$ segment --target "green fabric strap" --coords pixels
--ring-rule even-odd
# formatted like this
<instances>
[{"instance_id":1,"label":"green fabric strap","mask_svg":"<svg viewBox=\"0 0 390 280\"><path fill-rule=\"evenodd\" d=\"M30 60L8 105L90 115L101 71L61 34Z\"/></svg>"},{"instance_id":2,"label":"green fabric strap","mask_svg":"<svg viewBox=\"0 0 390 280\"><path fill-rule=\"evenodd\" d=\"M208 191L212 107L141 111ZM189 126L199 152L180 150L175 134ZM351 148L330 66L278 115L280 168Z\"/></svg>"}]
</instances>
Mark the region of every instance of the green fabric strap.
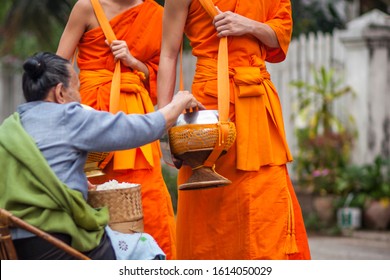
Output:
<instances>
[{"instance_id":1,"label":"green fabric strap","mask_svg":"<svg viewBox=\"0 0 390 280\"><path fill-rule=\"evenodd\" d=\"M33 140L21 125L19 114L15 113L4 121L0 128L0 169L2 174L0 178L0 207L12 212L16 216L44 231L69 234L72 238L72 247L83 252L93 249L99 244L109 219L108 208L94 209L88 205L80 192L71 189L61 182L52 170Z\"/></svg>"}]
</instances>

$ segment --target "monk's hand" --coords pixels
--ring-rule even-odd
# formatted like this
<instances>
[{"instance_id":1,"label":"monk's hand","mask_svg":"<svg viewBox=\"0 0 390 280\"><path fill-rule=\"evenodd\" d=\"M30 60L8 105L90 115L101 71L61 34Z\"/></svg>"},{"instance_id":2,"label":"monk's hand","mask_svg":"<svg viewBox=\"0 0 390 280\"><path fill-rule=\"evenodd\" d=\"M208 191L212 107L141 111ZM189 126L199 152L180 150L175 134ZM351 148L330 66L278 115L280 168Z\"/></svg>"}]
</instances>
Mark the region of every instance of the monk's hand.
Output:
<instances>
[{"instance_id":1,"label":"monk's hand","mask_svg":"<svg viewBox=\"0 0 390 280\"><path fill-rule=\"evenodd\" d=\"M214 17L213 22L217 32L218 37L236 36L240 36L248 33L248 30L251 30L251 20L247 18L236 13L230 11L224 12L220 11L218 7L216 7L219 13L219 14Z\"/></svg>"},{"instance_id":2,"label":"monk's hand","mask_svg":"<svg viewBox=\"0 0 390 280\"><path fill-rule=\"evenodd\" d=\"M145 80L149 80L149 70L147 66L141 61L134 57L131 53L126 42L127 41L119 40L115 40L110 44L108 44L107 40L106 42L109 46L110 47L114 57L115 61L115 62L120 61L127 67L131 68L131 70L136 70L145 74Z\"/></svg>"},{"instance_id":3,"label":"monk's hand","mask_svg":"<svg viewBox=\"0 0 390 280\"><path fill-rule=\"evenodd\" d=\"M112 52L114 56L115 62L119 60L126 66L132 68L135 64L137 60L131 53L126 42L127 41L119 40L115 40L111 43L110 47Z\"/></svg>"}]
</instances>

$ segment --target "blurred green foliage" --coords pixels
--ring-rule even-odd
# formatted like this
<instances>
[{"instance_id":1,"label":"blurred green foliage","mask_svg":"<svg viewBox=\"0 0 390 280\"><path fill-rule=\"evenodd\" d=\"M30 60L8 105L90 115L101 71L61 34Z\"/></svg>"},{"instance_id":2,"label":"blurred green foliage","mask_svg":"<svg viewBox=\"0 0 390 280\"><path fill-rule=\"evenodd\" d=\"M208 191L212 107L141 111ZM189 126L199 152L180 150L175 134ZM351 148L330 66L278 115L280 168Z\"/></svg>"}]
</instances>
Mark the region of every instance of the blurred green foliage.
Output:
<instances>
[{"instance_id":1,"label":"blurred green foliage","mask_svg":"<svg viewBox=\"0 0 390 280\"><path fill-rule=\"evenodd\" d=\"M0 11L0 56L9 55L15 56L23 59L35 52L40 51L55 51L71 10L74 4L78 0L1 0ZM335 8L335 1L327 1L325 6L323 1L314 1L292 0L293 20L293 36L295 37L301 34L316 31L331 32L336 28L343 28L345 24ZM188 39L184 36L184 49L191 49ZM155 0L162 6L165 4L165 0ZM370 8L379 8L371 5Z\"/></svg>"},{"instance_id":2,"label":"blurred green foliage","mask_svg":"<svg viewBox=\"0 0 390 280\"><path fill-rule=\"evenodd\" d=\"M15 56L23 59L35 52L40 51L55 51L57 47L63 29L67 21L70 11L76 0L41 0L37 1L25 0L2 0L2 4L0 7L0 56Z\"/></svg>"},{"instance_id":3,"label":"blurred green foliage","mask_svg":"<svg viewBox=\"0 0 390 280\"><path fill-rule=\"evenodd\" d=\"M162 166L162 171L163 177L171 197L174 212L176 215L178 197L177 182L177 172L179 171L163 163Z\"/></svg>"},{"instance_id":4,"label":"blurred green foliage","mask_svg":"<svg viewBox=\"0 0 390 280\"><path fill-rule=\"evenodd\" d=\"M337 177L337 170L343 168L349 164L353 141L357 135L353 118L350 114L343 118L335 114L335 104L339 98L350 95L354 96L355 94L351 87L345 86L342 80L335 73L333 69L328 69L321 67L318 69L312 69L313 82L308 82L301 80L291 81L290 85L296 88L298 92L298 106L297 111L291 116L302 123L296 130L299 150L294 167L297 174L300 186L312 187L314 192L322 194L337 193L335 181Z\"/></svg>"}]
</instances>

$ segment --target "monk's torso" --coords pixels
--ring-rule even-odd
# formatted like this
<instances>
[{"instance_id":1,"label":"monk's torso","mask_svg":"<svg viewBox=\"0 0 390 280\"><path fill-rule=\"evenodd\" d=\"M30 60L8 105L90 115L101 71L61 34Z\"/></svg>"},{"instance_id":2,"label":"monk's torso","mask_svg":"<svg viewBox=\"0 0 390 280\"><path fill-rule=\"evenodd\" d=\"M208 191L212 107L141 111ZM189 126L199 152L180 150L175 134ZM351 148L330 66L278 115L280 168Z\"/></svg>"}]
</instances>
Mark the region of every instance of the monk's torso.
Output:
<instances>
[{"instance_id":1,"label":"monk's torso","mask_svg":"<svg viewBox=\"0 0 390 280\"><path fill-rule=\"evenodd\" d=\"M108 5L113 1L104 1L100 0L105 15L110 25L118 40L125 40L133 56L142 61L147 61L159 51L161 40L154 39L150 40L151 29L156 26L161 26L162 22L162 18L163 8L154 1L150 0L140 1L142 0L128 1L129 4L108 10L104 5ZM114 59L110 49L106 43L106 38L95 16L88 25L88 29L83 35L78 46L78 62L80 69L93 70L102 69L106 69L113 71L115 66ZM126 67L122 67L122 72L130 71ZM161 34L157 29L155 34Z\"/></svg>"},{"instance_id":2,"label":"monk's torso","mask_svg":"<svg viewBox=\"0 0 390 280\"><path fill-rule=\"evenodd\" d=\"M192 49L194 56L200 57L217 58L218 52L219 39L217 36L216 31L212 23L212 19L206 12L198 0L192 0L190 6L186 25L185 32L192 44ZM223 0L213 0L213 3L222 11L231 11L260 22L266 22L268 18L272 17L272 10L279 5L280 0L270 1L259 0L253 1ZM262 44L254 37L250 35L236 37L228 37L229 61L229 66L248 66L250 63L248 58L252 55L256 55L264 60L266 55Z\"/></svg>"}]
</instances>

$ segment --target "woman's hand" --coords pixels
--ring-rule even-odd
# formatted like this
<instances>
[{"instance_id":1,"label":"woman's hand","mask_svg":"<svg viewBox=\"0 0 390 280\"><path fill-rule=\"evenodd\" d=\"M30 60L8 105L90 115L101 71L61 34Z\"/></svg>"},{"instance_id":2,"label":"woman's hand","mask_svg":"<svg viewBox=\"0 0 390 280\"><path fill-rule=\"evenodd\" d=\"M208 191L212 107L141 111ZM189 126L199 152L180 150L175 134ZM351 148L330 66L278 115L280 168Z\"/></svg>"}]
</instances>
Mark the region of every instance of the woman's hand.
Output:
<instances>
[{"instance_id":1,"label":"woman's hand","mask_svg":"<svg viewBox=\"0 0 390 280\"><path fill-rule=\"evenodd\" d=\"M180 114L186 111L195 111L201 109L205 109L205 107L198 101L196 99L190 92L186 91L180 91L175 94L171 102L162 108L158 110L163 114L166 121L166 129L170 128L176 121Z\"/></svg>"},{"instance_id":2,"label":"woman's hand","mask_svg":"<svg viewBox=\"0 0 390 280\"><path fill-rule=\"evenodd\" d=\"M172 102L173 103L183 102L185 104L185 108L183 108L187 111L193 111L205 109L205 107L188 91L178 91L174 96Z\"/></svg>"}]
</instances>

